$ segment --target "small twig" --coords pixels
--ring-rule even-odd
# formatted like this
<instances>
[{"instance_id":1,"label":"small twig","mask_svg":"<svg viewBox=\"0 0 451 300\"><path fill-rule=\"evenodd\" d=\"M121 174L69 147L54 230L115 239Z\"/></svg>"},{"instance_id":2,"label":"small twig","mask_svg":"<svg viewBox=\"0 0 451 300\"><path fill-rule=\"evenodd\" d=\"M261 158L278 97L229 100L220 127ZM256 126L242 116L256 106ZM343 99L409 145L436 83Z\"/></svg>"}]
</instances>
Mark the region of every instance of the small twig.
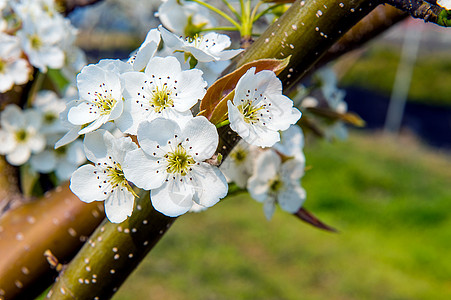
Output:
<instances>
[{"instance_id":1,"label":"small twig","mask_svg":"<svg viewBox=\"0 0 451 300\"><path fill-rule=\"evenodd\" d=\"M442 7L438 6L435 0L430 0L426 1L422 0L385 0L385 3L389 4L399 9L409 13L412 17L422 19L426 22L436 23L438 25L445 27L451 27L451 12Z\"/></svg>"}]
</instances>

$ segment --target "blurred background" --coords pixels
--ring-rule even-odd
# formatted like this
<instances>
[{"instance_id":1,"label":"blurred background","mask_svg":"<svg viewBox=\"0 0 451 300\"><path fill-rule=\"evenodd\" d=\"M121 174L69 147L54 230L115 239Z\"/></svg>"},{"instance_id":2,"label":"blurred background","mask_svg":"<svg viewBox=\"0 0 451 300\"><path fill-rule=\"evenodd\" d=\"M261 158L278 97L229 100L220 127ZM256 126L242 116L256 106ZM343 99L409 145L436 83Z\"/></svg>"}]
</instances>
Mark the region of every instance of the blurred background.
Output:
<instances>
[{"instance_id":1,"label":"blurred background","mask_svg":"<svg viewBox=\"0 0 451 300\"><path fill-rule=\"evenodd\" d=\"M348 140L332 142L308 138L305 148L307 171L302 184L308 193L305 207L325 222L338 229L338 234L320 231L279 210L270 222L266 221L261 205L245 194L227 198L218 205L202 213L185 215L179 220L113 298L117 300L134 299L451 299L451 153L451 30L408 18L358 50L344 56L333 65L346 96L349 110L358 114L368 123L364 129L351 129ZM95 6L77 10L71 14L71 20L80 30L78 43L87 53L89 62L96 62L102 58L127 58L130 52L139 46L148 30L159 25L154 17L159 1L106 0ZM391 100L391 121L386 121Z\"/></svg>"}]
</instances>

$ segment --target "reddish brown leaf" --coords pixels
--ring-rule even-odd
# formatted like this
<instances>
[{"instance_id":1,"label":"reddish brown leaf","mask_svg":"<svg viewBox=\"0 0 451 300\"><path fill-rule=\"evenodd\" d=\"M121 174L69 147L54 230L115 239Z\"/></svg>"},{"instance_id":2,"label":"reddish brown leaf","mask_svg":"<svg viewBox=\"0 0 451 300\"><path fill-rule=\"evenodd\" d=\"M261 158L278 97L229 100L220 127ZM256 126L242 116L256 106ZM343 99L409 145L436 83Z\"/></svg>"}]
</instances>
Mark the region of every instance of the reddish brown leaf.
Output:
<instances>
[{"instance_id":1,"label":"reddish brown leaf","mask_svg":"<svg viewBox=\"0 0 451 300\"><path fill-rule=\"evenodd\" d=\"M222 117L221 113L225 114L227 111L227 101L222 101L226 97L231 99L232 93L238 81L246 72L246 71L252 67L256 67L256 73L265 70L271 70L278 74L288 65L290 57L282 60L274 59L264 59L253 61L242 66L238 69L217 80L207 91L200 104L200 114L211 120L213 113L215 110L216 119L221 119ZM220 107L217 106L222 102Z\"/></svg>"},{"instance_id":2,"label":"reddish brown leaf","mask_svg":"<svg viewBox=\"0 0 451 300\"><path fill-rule=\"evenodd\" d=\"M338 231L334 228L327 225L314 216L313 214L309 212L304 208L303 207L297 211L294 215L299 218L303 221L317 228L332 232L336 232Z\"/></svg>"}]
</instances>

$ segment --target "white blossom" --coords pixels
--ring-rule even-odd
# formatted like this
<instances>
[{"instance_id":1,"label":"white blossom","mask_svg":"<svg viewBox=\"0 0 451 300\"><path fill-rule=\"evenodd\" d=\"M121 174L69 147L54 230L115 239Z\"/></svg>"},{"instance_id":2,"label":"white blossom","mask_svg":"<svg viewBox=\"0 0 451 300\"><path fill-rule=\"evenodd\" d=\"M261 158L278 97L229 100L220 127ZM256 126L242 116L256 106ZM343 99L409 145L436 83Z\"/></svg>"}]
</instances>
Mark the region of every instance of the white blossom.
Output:
<instances>
[{"instance_id":1,"label":"white blossom","mask_svg":"<svg viewBox=\"0 0 451 300\"><path fill-rule=\"evenodd\" d=\"M300 209L306 197L306 192L300 185L300 179L304 173L304 164L296 159L289 159L282 163L280 156L272 150L266 150L257 159L255 165L254 174L249 178L248 185L248 190L251 196L256 200L263 203L264 214L270 220L275 210L276 202L281 208L281 209L290 213L295 213Z\"/></svg>"},{"instance_id":2,"label":"white blossom","mask_svg":"<svg viewBox=\"0 0 451 300\"><path fill-rule=\"evenodd\" d=\"M451 10L451 0L437 0L437 5L438 5L448 10Z\"/></svg>"},{"instance_id":3,"label":"white blossom","mask_svg":"<svg viewBox=\"0 0 451 300\"><path fill-rule=\"evenodd\" d=\"M33 154L30 159L30 166L36 171L42 173L49 173L54 171L57 177L61 181L69 180L73 173L80 165L86 161L86 159L83 148L83 143L79 140L78 140L66 146L61 147L56 150L49 148L37 154Z\"/></svg>"},{"instance_id":4,"label":"white blossom","mask_svg":"<svg viewBox=\"0 0 451 300\"><path fill-rule=\"evenodd\" d=\"M130 58L127 62L132 65L135 71L144 71L149 61L155 54L158 48L160 41L160 32L156 29L151 29L147 34L145 40L141 45Z\"/></svg>"},{"instance_id":5,"label":"white blossom","mask_svg":"<svg viewBox=\"0 0 451 300\"><path fill-rule=\"evenodd\" d=\"M304 154L302 150L304 146L304 135L302 129L297 125L292 125L286 130L281 132L281 140L272 147L282 154L286 156L291 156L303 163L305 162L305 158Z\"/></svg>"},{"instance_id":6,"label":"white blossom","mask_svg":"<svg viewBox=\"0 0 451 300\"><path fill-rule=\"evenodd\" d=\"M0 92L2 93L7 91L11 89L14 84L24 84L29 80L29 76L31 69L27 61L21 58L21 52L19 39L15 36L8 35L0 32Z\"/></svg>"},{"instance_id":7,"label":"white blossom","mask_svg":"<svg viewBox=\"0 0 451 300\"><path fill-rule=\"evenodd\" d=\"M229 181L234 183L241 188L246 188L248 179L252 175L254 166L255 159L259 151L258 147L250 145L242 139L240 141L233 149L223 162L220 167L220 169L224 174Z\"/></svg>"},{"instance_id":8,"label":"white blossom","mask_svg":"<svg viewBox=\"0 0 451 300\"><path fill-rule=\"evenodd\" d=\"M99 130L85 135L84 144L86 156L94 165L88 164L81 167L74 172L71 178L70 188L74 194L83 201L88 203L94 201L104 201L106 215L111 222L116 223L120 223L130 216L133 210L135 194L124 176L122 167L124 159L126 153L135 150L137 146L130 138L126 137L115 139L109 131Z\"/></svg>"},{"instance_id":9,"label":"white blossom","mask_svg":"<svg viewBox=\"0 0 451 300\"><path fill-rule=\"evenodd\" d=\"M188 37L183 39L165 29L160 24L159 29L166 46L170 48L174 51L181 51L192 55L200 62L206 62L228 60L234 57L243 51L245 49L223 50L231 46L231 40L227 35L210 32L202 36L196 36L193 38Z\"/></svg>"},{"instance_id":10,"label":"white blossom","mask_svg":"<svg viewBox=\"0 0 451 300\"><path fill-rule=\"evenodd\" d=\"M173 120L159 118L149 122L144 122L139 126L137 136L140 148L127 153L123 167L126 178L139 187L151 191L151 201L155 209L168 216L175 217L185 213L191 209L194 203L207 207L211 207L227 194L228 188L225 177L218 168L209 164L204 161L214 154L218 144L218 136L215 126L203 117L194 117L182 127Z\"/></svg>"},{"instance_id":11,"label":"white blossom","mask_svg":"<svg viewBox=\"0 0 451 300\"><path fill-rule=\"evenodd\" d=\"M202 71L195 69L182 71L180 64L176 58L170 56L165 58L155 57L150 60L144 72L130 72L122 75L125 88L124 92L125 104L124 111L121 117L115 123L122 132L136 135L138 125L145 120L149 121L160 117L170 119L176 119L182 122L186 122L192 118L192 114L190 110L206 93L205 88L207 84L202 77Z\"/></svg>"},{"instance_id":12,"label":"white blossom","mask_svg":"<svg viewBox=\"0 0 451 300\"><path fill-rule=\"evenodd\" d=\"M156 15L158 16L162 24L171 31L180 35L189 35L193 29L206 29L216 25L216 20L211 15L209 10L199 4L182 0L163 0L163 2L160 6Z\"/></svg>"},{"instance_id":13,"label":"white blossom","mask_svg":"<svg viewBox=\"0 0 451 300\"><path fill-rule=\"evenodd\" d=\"M264 70L255 74L255 68L250 68L240 79L236 86L233 101L228 100L228 113L231 129L238 133L245 141L252 145L263 147L270 147L280 140L279 130L286 130L292 124L296 123L301 116L300 111L293 107L293 101L282 94L282 84L273 71Z\"/></svg>"},{"instance_id":14,"label":"white blossom","mask_svg":"<svg viewBox=\"0 0 451 300\"><path fill-rule=\"evenodd\" d=\"M77 84L79 91L80 103L70 109L68 115L68 120L75 125L86 125L77 134L83 134L94 131L99 128L108 121L116 120L122 113L123 108L122 87L119 75L115 72L105 70L97 65L88 65L82 69L81 73L77 77Z\"/></svg>"},{"instance_id":15,"label":"white blossom","mask_svg":"<svg viewBox=\"0 0 451 300\"><path fill-rule=\"evenodd\" d=\"M65 56L60 44L66 34L66 33L62 25L54 22L53 19L45 18L39 18L39 20L34 22L30 19L24 19L22 27L16 34L20 38L24 52L26 53L30 63L34 66L40 69L41 72L46 72L48 67L58 69L64 65Z\"/></svg>"},{"instance_id":16,"label":"white blossom","mask_svg":"<svg viewBox=\"0 0 451 300\"><path fill-rule=\"evenodd\" d=\"M24 164L30 157L31 153L37 153L43 150L45 146L45 137L39 133L39 131L41 124L41 117L38 111L31 109L23 111L17 106L13 104L9 104L0 115L0 122L1 126L0 133L0 154L6 155L6 160L11 164L16 166Z\"/></svg>"},{"instance_id":17,"label":"white blossom","mask_svg":"<svg viewBox=\"0 0 451 300\"><path fill-rule=\"evenodd\" d=\"M66 104L64 100L58 97L55 92L48 90L42 90L37 93L35 100L33 102L33 106L36 110L40 112L42 116L42 121L40 133L45 134L50 134L66 132L63 126L59 116L66 108Z\"/></svg>"}]
</instances>

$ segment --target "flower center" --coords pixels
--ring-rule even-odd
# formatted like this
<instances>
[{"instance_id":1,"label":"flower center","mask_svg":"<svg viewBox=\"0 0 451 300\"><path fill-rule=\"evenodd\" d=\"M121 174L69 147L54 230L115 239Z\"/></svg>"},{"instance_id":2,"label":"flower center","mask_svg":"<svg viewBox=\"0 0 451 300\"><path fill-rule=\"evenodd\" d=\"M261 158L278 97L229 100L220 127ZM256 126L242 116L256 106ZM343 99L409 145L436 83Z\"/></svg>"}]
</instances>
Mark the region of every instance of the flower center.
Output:
<instances>
[{"instance_id":1,"label":"flower center","mask_svg":"<svg viewBox=\"0 0 451 300\"><path fill-rule=\"evenodd\" d=\"M98 108L100 110L100 114L103 115L105 115L110 114L112 109L113 109L117 102L117 100L113 98L111 94L107 95L106 97L100 94L97 94L97 98L95 102L94 103Z\"/></svg>"},{"instance_id":2,"label":"flower center","mask_svg":"<svg viewBox=\"0 0 451 300\"><path fill-rule=\"evenodd\" d=\"M0 73L4 73L6 68L6 62L4 60L0 59Z\"/></svg>"},{"instance_id":3,"label":"flower center","mask_svg":"<svg viewBox=\"0 0 451 300\"><path fill-rule=\"evenodd\" d=\"M37 34L33 34L35 35L30 36L30 40L31 46L33 49L37 49L36 50L41 48L42 44L42 42L40 38Z\"/></svg>"},{"instance_id":4,"label":"flower center","mask_svg":"<svg viewBox=\"0 0 451 300\"><path fill-rule=\"evenodd\" d=\"M263 106L259 107L253 106L251 101L247 100L243 100L245 102L237 107L240 112L243 116L246 123L250 123L253 124L257 123L260 119L259 116L260 118L259 110L263 109L264 107Z\"/></svg>"},{"instance_id":5,"label":"flower center","mask_svg":"<svg viewBox=\"0 0 451 300\"><path fill-rule=\"evenodd\" d=\"M54 113L47 112L46 114L45 112L43 119L45 124L52 124L57 118L58 117L53 114Z\"/></svg>"},{"instance_id":6,"label":"flower center","mask_svg":"<svg viewBox=\"0 0 451 300\"><path fill-rule=\"evenodd\" d=\"M17 131L15 135L16 135L16 140L20 142L22 142L26 140L28 136L28 134L25 130L21 129L22 130Z\"/></svg>"},{"instance_id":7,"label":"flower center","mask_svg":"<svg viewBox=\"0 0 451 300\"><path fill-rule=\"evenodd\" d=\"M164 85L161 89L157 86L152 92L152 97L150 101L151 106L154 108L155 112L160 112L166 108L169 107L173 107L173 100L171 97L171 91L165 86Z\"/></svg>"},{"instance_id":8,"label":"flower center","mask_svg":"<svg viewBox=\"0 0 451 300\"><path fill-rule=\"evenodd\" d=\"M67 149L67 147L66 146L62 146L56 149L54 149L55 152L57 156L62 156L66 155Z\"/></svg>"},{"instance_id":9,"label":"flower center","mask_svg":"<svg viewBox=\"0 0 451 300\"><path fill-rule=\"evenodd\" d=\"M241 163L245 161L247 156L247 153L244 149L238 148L230 154L231 156L237 163Z\"/></svg>"},{"instance_id":10,"label":"flower center","mask_svg":"<svg viewBox=\"0 0 451 300\"><path fill-rule=\"evenodd\" d=\"M187 154L187 153L183 146L179 144L174 151L169 153L165 155L168 163L167 170L168 173L173 173L180 174L184 177L190 169L190 166L195 164L195 162L191 155Z\"/></svg>"},{"instance_id":11,"label":"flower center","mask_svg":"<svg viewBox=\"0 0 451 300\"><path fill-rule=\"evenodd\" d=\"M108 166L107 168L108 176L108 180L110 184L114 187L118 187L120 186L127 189L129 191L136 197L137 197L136 193L132 189L124 175L123 171L120 164L116 162L112 162L114 163L114 167Z\"/></svg>"},{"instance_id":12,"label":"flower center","mask_svg":"<svg viewBox=\"0 0 451 300\"><path fill-rule=\"evenodd\" d=\"M283 186L283 182L278 178L280 177L276 177L269 182L269 186L270 192L275 193L279 192Z\"/></svg>"}]
</instances>

